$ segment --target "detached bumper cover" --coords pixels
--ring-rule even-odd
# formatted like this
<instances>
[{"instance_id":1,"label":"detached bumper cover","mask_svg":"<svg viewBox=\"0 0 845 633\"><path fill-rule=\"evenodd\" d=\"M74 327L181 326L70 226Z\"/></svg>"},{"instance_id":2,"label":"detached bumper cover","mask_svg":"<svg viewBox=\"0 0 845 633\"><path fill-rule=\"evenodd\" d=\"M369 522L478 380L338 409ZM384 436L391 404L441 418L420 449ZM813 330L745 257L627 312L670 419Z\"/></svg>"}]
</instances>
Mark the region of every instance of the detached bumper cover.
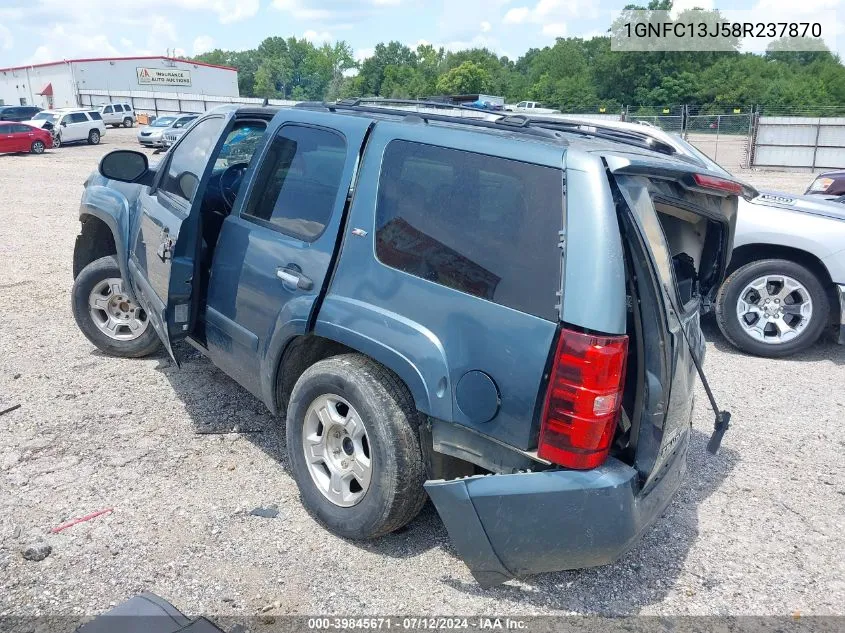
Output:
<instances>
[{"instance_id":1,"label":"detached bumper cover","mask_svg":"<svg viewBox=\"0 0 845 633\"><path fill-rule=\"evenodd\" d=\"M677 490L686 469L686 440L653 486L644 495L639 489L637 471L612 457L602 467L589 471L552 471L520 474L480 476L448 481L427 481L425 487L445 524L456 549L481 586L491 586L525 575L602 565L614 561L635 544L643 532L664 510Z\"/></svg>"},{"instance_id":2,"label":"detached bumper cover","mask_svg":"<svg viewBox=\"0 0 845 633\"><path fill-rule=\"evenodd\" d=\"M838 335L838 343L845 345L845 284L839 284L836 286L837 290L837 294L839 298L840 309Z\"/></svg>"}]
</instances>

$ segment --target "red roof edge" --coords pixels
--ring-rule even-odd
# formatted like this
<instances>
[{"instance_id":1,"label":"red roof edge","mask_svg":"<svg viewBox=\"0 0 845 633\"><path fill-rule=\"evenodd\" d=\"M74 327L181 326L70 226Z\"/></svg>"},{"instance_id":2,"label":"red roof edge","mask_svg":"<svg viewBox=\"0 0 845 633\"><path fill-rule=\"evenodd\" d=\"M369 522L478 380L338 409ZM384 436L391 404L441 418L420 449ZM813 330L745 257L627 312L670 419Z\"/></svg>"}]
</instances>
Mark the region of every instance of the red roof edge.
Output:
<instances>
[{"instance_id":1,"label":"red roof edge","mask_svg":"<svg viewBox=\"0 0 845 633\"><path fill-rule=\"evenodd\" d=\"M237 71L237 68L232 67L173 57L157 56L131 56L127 57L112 57L71 59L42 63L25 65L12 67L0 68L0 72L9 71L20 70L73 63L114 61L151 60L166 60L232 71Z\"/></svg>"},{"instance_id":2,"label":"red roof edge","mask_svg":"<svg viewBox=\"0 0 845 633\"><path fill-rule=\"evenodd\" d=\"M38 94L42 96L53 96L53 92L52 83L48 83L43 87L41 91L36 94Z\"/></svg>"}]
</instances>

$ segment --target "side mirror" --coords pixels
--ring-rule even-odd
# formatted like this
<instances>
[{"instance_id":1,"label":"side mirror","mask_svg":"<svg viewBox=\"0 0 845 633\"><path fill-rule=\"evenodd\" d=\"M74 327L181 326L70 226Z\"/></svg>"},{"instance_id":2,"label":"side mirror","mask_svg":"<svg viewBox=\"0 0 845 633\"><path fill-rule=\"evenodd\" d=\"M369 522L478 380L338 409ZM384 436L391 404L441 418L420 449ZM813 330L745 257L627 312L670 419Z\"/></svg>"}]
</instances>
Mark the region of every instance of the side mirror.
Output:
<instances>
[{"instance_id":1,"label":"side mirror","mask_svg":"<svg viewBox=\"0 0 845 633\"><path fill-rule=\"evenodd\" d=\"M115 150L105 155L101 160L99 166L99 171L102 176L108 179L131 183L139 182L149 171L149 164L146 154L130 150Z\"/></svg>"},{"instance_id":2,"label":"side mirror","mask_svg":"<svg viewBox=\"0 0 845 633\"><path fill-rule=\"evenodd\" d=\"M63 127L66 127L67 126L67 122L66 121L62 121L60 125Z\"/></svg>"}]
</instances>

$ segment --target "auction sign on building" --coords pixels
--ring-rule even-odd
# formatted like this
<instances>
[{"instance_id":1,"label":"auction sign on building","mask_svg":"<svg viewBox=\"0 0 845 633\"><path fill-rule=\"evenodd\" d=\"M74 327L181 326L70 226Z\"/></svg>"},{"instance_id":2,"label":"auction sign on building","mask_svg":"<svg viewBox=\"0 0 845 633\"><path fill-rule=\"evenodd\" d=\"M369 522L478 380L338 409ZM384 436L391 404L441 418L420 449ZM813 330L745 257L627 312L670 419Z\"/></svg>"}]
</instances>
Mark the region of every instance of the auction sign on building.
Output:
<instances>
[{"instance_id":1,"label":"auction sign on building","mask_svg":"<svg viewBox=\"0 0 845 633\"><path fill-rule=\"evenodd\" d=\"M177 69L167 69L136 67L138 85L160 85L183 86L190 86L191 82L190 71Z\"/></svg>"}]
</instances>

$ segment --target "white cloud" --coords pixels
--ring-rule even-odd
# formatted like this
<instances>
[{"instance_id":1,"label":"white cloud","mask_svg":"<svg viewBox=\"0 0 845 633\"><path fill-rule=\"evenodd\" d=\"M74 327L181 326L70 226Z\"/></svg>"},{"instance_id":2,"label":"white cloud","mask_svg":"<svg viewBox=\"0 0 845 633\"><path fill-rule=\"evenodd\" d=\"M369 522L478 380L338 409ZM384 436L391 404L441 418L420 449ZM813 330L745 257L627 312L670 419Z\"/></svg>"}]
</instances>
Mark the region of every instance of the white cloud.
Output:
<instances>
[{"instance_id":1,"label":"white cloud","mask_svg":"<svg viewBox=\"0 0 845 633\"><path fill-rule=\"evenodd\" d=\"M480 24L480 28L482 32L487 32L491 31L492 27L491 23L488 21L482 21Z\"/></svg>"},{"instance_id":2,"label":"white cloud","mask_svg":"<svg viewBox=\"0 0 845 633\"><path fill-rule=\"evenodd\" d=\"M355 60L360 62L369 57L373 56L374 52L374 47L366 47L362 48L356 50L354 54Z\"/></svg>"},{"instance_id":3,"label":"white cloud","mask_svg":"<svg viewBox=\"0 0 845 633\"><path fill-rule=\"evenodd\" d=\"M526 7L517 7L509 10L505 15L502 21L507 24L521 24L529 20L532 11Z\"/></svg>"},{"instance_id":4,"label":"white cloud","mask_svg":"<svg viewBox=\"0 0 845 633\"><path fill-rule=\"evenodd\" d=\"M338 16L336 12L326 9L311 8L304 6L301 0L273 0L271 6L275 9L288 13L293 17L300 20L311 20L311 21L332 19Z\"/></svg>"},{"instance_id":5,"label":"white cloud","mask_svg":"<svg viewBox=\"0 0 845 633\"><path fill-rule=\"evenodd\" d=\"M303 38L313 43L319 44L335 40L331 33L324 31L318 32L314 30L308 30L303 34Z\"/></svg>"},{"instance_id":6,"label":"white cloud","mask_svg":"<svg viewBox=\"0 0 845 633\"><path fill-rule=\"evenodd\" d=\"M212 50L214 46L214 39L208 35L200 35L194 39L193 46L193 55L198 55Z\"/></svg>"},{"instance_id":7,"label":"white cloud","mask_svg":"<svg viewBox=\"0 0 845 633\"><path fill-rule=\"evenodd\" d=\"M14 43L14 39L10 30L2 24L0 24L0 49L11 49Z\"/></svg>"},{"instance_id":8,"label":"white cloud","mask_svg":"<svg viewBox=\"0 0 845 633\"><path fill-rule=\"evenodd\" d=\"M567 21L575 18L586 19L593 19L599 17L598 3L579 0L538 0L533 7L521 6L509 9L504 16L503 20L504 24L536 24L543 25L542 30L543 35L558 37L555 33L565 32Z\"/></svg>"},{"instance_id":9,"label":"white cloud","mask_svg":"<svg viewBox=\"0 0 845 633\"><path fill-rule=\"evenodd\" d=\"M400 4L402 0L371 0L371 3L375 5L386 5L395 6Z\"/></svg>"},{"instance_id":10,"label":"white cloud","mask_svg":"<svg viewBox=\"0 0 845 633\"><path fill-rule=\"evenodd\" d=\"M542 28L542 34L546 36L558 38L559 37L565 37L567 33L567 25L564 23L547 23Z\"/></svg>"}]
</instances>

